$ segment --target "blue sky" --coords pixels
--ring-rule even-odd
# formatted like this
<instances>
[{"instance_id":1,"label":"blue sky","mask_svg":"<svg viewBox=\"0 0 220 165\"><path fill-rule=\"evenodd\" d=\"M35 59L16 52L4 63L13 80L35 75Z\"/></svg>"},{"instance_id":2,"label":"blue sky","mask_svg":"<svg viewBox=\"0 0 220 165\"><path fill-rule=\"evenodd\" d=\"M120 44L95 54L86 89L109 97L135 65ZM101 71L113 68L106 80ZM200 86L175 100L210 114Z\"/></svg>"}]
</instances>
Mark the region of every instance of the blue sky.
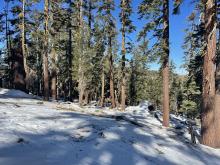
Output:
<instances>
[{"instance_id":1,"label":"blue sky","mask_svg":"<svg viewBox=\"0 0 220 165\"><path fill-rule=\"evenodd\" d=\"M170 14L170 58L176 65L176 72L180 74L186 74L186 73L185 69L180 66L184 63L183 62L184 52L181 46L182 46L184 37L184 30L187 26L187 18L191 12L192 12L193 8L190 4L189 1L185 1L182 6L181 9L181 13L178 15L174 15ZM137 12L138 10L138 6L142 0L134 0L132 1L133 13L131 18L137 30L128 36L135 42L136 41L136 37L138 33L142 28L145 22L144 20L140 20L139 21ZM116 6L116 10L114 13L115 18L116 16L117 22L117 27L120 28L120 23L118 17L120 10L119 6L120 2L120 0L115 0ZM156 70L159 68L159 65L156 63L150 65L150 68ZM1 5L0 6L0 10L2 10L4 5L4 0L0 0ZM170 0L170 12L172 12L172 0ZM118 38L120 42L120 36L120 32ZM0 43L0 47L2 46Z\"/></svg>"},{"instance_id":2,"label":"blue sky","mask_svg":"<svg viewBox=\"0 0 220 165\"><path fill-rule=\"evenodd\" d=\"M181 7L181 11L179 15L174 15L170 14L170 59L175 63L176 67L176 72L181 75L186 74L186 73L185 69L181 67L184 61L183 59L184 55L184 51L182 47L183 42L185 33L184 34L184 29L186 29L187 25L187 18L193 10L193 7L188 0L186 2L185 0ZM139 20L138 17L139 17L137 13L138 9L138 5L140 4L142 0L134 0L132 1L133 13L131 18L137 30L128 36L133 39L133 43L134 42L136 41L136 37L138 33L142 28L145 23L144 20ZM119 4L120 4L120 0L116 0L116 9L115 16L117 16L120 11ZM150 65L151 70L152 69L157 71L160 66L160 65L156 63L154 63ZM172 4L173 4L172 0L170 0L170 13L172 13ZM119 20L117 20L118 27L120 27L121 26ZM120 41L120 37L119 35L119 39Z\"/></svg>"}]
</instances>

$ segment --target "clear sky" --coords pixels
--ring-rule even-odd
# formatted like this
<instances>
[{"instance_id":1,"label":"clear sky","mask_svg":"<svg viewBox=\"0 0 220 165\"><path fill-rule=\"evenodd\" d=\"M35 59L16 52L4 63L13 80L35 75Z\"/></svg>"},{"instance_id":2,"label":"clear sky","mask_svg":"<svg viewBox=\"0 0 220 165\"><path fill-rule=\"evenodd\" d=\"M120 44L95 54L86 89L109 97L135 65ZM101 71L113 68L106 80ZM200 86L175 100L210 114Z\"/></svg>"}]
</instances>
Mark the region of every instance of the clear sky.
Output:
<instances>
[{"instance_id":1,"label":"clear sky","mask_svg":"<svg viewBox=\"0 0 220 165\"><path fill-rule=\"evenodd\" d=\"M191 12L192 12L193 8L190 4L189 1L185 1L182 6L181 9L181 13L178 15L174 15L170 14L170 59L175 63L177 68L176 72L180 74L186 74L185 68L180 68L183 63L183 57L184 55L182 47L184 36L184 30L187 26L187 18ZM132 1L133 13L131 18L137 30L128 36L135 42L136 41L136 37L138 33L142 28L144 24L144 20L140 20L139 21L137 12L138 6L142 0L134 0ZM116 10L114 13L115 18L116 16L117 22L117 27L120 28L120 24L118 16L119 16L120 8L119 9L120 0L115 0L116 6ZM155 63L151 65L151 69L158 69L159 65ZM4 0L0 0L0 10L2 10L4 6ZM172 1L174 0L170 0L170 11L172 14ZM121 40L120 37L120 33L119 36L119 41ZM0 43L0 47L2 46Z\"/></svg>"},{"instance_id":2,"label":"clear sky","mask_svg":"<svg viewBox=\"0 0 220 165\"><path fill-rule=\"evenodd\" d=\"M175 64L177 68L176 67L176 72L180 74L186 74L186 73L185 69L180 66L183 64L184 51L182 47L183 42L185 33L184 34L184 29L186 29L187 25L187 18L193 10L193 7L189 0L185 1L184 2L181 7L181 11L179 15L172 15L172 8L173 0L170 0L170 50L170 58ZM138 9L138 5L140 4L142 0L134 0L132 1L133 13L131 19L136 27L136 31L132 33L129 37L133 39L133 43L134 41L135 43L137 34L142 28L145 23L144 20L139 20L138 17L139 17L137 13ZM120 0L115 0L116 4L116 9L115 16L117 16L120 11L119 4L120 4ZM155 63L151 65L151 69L157 70L159 68L159 64ZM119 18L117 22L119 28L120 26ZM119 35L119 39L120 41L120 37Z\"/></svg>"}]
</instances>

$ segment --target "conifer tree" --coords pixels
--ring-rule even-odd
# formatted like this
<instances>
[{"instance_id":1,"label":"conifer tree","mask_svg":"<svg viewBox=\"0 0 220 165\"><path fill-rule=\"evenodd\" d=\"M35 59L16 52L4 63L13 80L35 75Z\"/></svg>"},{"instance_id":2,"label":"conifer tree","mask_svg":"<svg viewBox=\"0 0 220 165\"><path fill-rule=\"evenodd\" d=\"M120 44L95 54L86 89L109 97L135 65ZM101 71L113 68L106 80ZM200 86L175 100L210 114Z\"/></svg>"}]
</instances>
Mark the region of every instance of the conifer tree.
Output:
<instances>
[{"instance_id":1,"label":"conifer tree","mask_svg":"<svg viewBox=\"0 0 220 165\"><path fill-rule=\"evenodd\" d=\"M157 38L157 42L153 44L152 52L151 53L156 56L158 57L159 56L161 60L162 69L163 85L163 126L168 127L169 125L169 1L167 0L155 0L151 1L149 0L145 0L140 4L139 9L140 18L145 18L147 22L144 27L142 31L140 32L139 37L145 37L149 32L153 32L152 38Z\"/></svg>"},{"instance_id":2,"label":"conifer tree","mask_svg":"<svg viewBox=\"0 0 220 165\"><path fill-rule=\"evenodd\" d=\"M1 36L2 36L0 41L3 42L5 41L5 44L6 46L4 50L2 48L1 52L2 54L4 53L5 55L4 60L2 62L8 65L8 68L5 73L4 77L8 85L5 87L10 88L12 88L12 73L11 56L11 41L9 24L9 12L10 14L9 6L10 2L9 0L5 0L4 2L5 4L4 9L0 14L0 29Z\"/></svg>"},{"instance_id":3,"label":"conifer tree","mask_svg":"<svg viewBox=\"0 0 220 165\"><path fill-rule=\"evenodd\" d=\"M121 29L122 37L122 47L121 52L122 56L121 63L121 72L122 76L121 87L121 110L125 111L126 97L126 75L125 71L126 63L126 33L131 33L136 28L132 25L132 21L130 19L131 13L132 15L131 0L121 0L120 7L121 7L120 20L122 25Z\"/></svg>"},{"instance_id":4,"label":"conifer tree","mask_svg":"<svg viewBox=\"0 0 220 165\"><path fill-rule=\"evenodd\" d=\"M115 20L111 12L115 10L115 5L113 0L103 0L99 7L99 13L100 11L101 18L105 23L105 33L106 37L105 37L107 41L106 41L108 48L107 47L109 66L109 79L110 91L111 103L111 107L114 108L116 107L115 98L114 78L113 67L113 51L112 49L113 41L116 35L116 29Z\"/></svg>"},{"instance_id":5,"label":"conifer tree","mask_svg":"<svg viewBox=\"0 0 220 165\"><path fill-rule=\"evenodd\" d=\"M185 61L184 66L188 72L188 74L184 83L183 93L184 93L183 99L184 99L181 106L181 111L186 112L188 117L195 118L200 112L201 102L200 104L201 97L202 83L201 81L202 77L202 73L203 57L201 52L203 52L203 46L204 38L202 34L201 36L203 29L203 22L196 23L201 9L198 8L198 10L194 10L190 15L188 18L189 23L189 27L185 30L186 34L184 41L183 49L185 49ZM196 4L199 5L201 4Z\"/></svg>"},{"instance_id":6,"label":"conifer tree","mask_svg":"<svg viewBox=\"0 0 220 165\"><path fill-rule=\"evenodd\" d=\"M44 45L43 62L43 74L44 80L43 78L44 82L43 80L44 88L44 100L48 101L49 99L49 79L48 62L48 56L49 42L48 44L49 40L49 0L44 0L44 37L45 37L44 41Z\"/></svg>"}]
</instances>

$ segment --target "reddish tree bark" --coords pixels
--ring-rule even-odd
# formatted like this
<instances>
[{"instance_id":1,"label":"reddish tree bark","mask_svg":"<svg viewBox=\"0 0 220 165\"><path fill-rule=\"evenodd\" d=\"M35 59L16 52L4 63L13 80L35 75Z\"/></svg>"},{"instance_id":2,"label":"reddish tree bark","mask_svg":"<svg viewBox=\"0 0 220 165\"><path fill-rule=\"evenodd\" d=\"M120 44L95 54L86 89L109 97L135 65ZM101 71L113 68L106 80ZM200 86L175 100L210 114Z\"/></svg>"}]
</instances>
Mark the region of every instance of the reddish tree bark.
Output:
<instances>
[{"instance_id":1,"label":"reddish tree bark","mask_svg":"<svg viewBox=\"0 0 220 165\"><path fill-rule=\"evenodd\" d=\"M216 53L216 12L215 8L216 8L214 0L203 0L203 3L205 7L205 36L206 46L204 55L203 74L203 100L202 107L201 122L201 126L202 144L213 147L215 147L216 130L215 127L215 91L215 60L214 60Z\"/></svg>"},{"instance_id":2,"label":"reddish tree bark","mask_svg":"<svg viewBox=\"0 0 220 165\"><path fill-rule=\"evenodd\" d=\"M164 0L163 3L163 19L164 23L163 34L163 46L164 54L162 67L163 85L163 126L168 127L169 125L169 0Z\"/></svg>"}]
</instances>

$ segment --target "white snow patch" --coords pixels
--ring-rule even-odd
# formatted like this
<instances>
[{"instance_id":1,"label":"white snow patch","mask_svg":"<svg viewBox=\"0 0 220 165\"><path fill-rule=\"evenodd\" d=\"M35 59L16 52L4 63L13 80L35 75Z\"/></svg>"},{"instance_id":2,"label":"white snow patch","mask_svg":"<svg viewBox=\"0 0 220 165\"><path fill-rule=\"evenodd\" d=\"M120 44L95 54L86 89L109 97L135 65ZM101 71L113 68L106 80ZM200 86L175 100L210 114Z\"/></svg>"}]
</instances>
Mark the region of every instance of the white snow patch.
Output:
<instances>
[{"instance_id":1,"label":"white snow patch","mask_svg":"<svg viewBox=\"0 0 220 165\"><path fill-rule=\"evenodd\" d=\"M205 164L218 165L220 161L220 150L207 147L200 145L192 145L183 135L179 135L171 129L166 129L161 126L161 122L156 118L146 110L147 105L128 107L125 112L92 106L80 107L75 103L70 104L45 102L42 104L37 104L38 100L32 99L32 102L24 102L22 98L11 100L1 89L0 97L6 101L0 101L0 164L5 165L59 165L63 164L84 165L146 165L163 164L170 165L177 164L186 165L190 164L203 165ZM122 116L128 119L142 124L142 127L135 125L128 121L111 118L111 116ZM5 91L12 92L11 90L3 90Z\"/></svg>"}]
</instances>

